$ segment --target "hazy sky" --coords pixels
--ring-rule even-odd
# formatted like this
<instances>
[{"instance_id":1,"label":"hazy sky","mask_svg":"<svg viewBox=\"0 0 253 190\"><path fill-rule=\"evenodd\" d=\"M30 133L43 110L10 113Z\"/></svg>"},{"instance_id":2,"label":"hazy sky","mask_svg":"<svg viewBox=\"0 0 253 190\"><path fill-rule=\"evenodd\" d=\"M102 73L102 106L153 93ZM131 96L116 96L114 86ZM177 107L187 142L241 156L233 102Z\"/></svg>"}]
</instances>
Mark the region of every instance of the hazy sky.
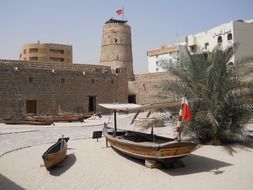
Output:
<instances>
[{"instance_id":1,"label":"hazy sky","mask_svg":"<svg viewBox=\"0 0 253 190\"><path fill-rule=\"evenodd\" d=\"M204 31L223 23L239 19L253 19L253 0L148 0L39 0L1 0L0 5L0 59L18 59L20 48L27 43L36 43L39 39L41 43L58 43L69 44L73 46L73 63L95 64L99 64L101 38L103 25L106 21L112 17L116 19L121 18L116 15L115 10L125 7L125 17L132 29L132 40L134 69L135 73L143 73L147 72L147 58L146 54L147 50L155 48L175 42L177 37L183 36Z\"/></svg>"}]
</instances>

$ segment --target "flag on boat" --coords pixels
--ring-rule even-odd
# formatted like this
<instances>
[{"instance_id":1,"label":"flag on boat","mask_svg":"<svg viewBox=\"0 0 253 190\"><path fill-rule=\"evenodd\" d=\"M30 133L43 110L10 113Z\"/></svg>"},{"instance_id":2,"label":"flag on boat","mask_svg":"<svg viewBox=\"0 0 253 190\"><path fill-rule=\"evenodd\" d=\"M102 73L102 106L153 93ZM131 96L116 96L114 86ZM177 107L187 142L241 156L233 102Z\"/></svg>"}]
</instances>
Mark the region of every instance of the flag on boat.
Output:
<instances>
[{"instance_id":1,"label":"flag on boat","mask_svg":"<svg viewBox=\"0 0 253 190\"><path fill-rule=\"evenodd\" d=\"M117 10L116 11L117 15L123 14L124 12L124 10L123 9L119 9Z\"/></svg>"},{"instance_id":2,"label":"flag on boat","mask_svg":"<svg viewBox=\"0 0 253 190\"><path fill-rule=\"evenodd\" d=\"M192 117L192 113L187 100L186 97L183 97L182 104L182 116L185 121L188 122L190 121Z\"/></svg>"}]
</instances>

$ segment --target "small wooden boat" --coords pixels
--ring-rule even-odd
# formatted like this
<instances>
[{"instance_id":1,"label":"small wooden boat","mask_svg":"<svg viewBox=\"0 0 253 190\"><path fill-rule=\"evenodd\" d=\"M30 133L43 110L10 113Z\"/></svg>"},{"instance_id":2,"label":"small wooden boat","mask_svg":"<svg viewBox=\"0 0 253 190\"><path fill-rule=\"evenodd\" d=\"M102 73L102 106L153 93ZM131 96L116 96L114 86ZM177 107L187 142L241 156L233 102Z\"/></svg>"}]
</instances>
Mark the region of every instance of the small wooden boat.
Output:
<instances>
[{"instance_id":1,"label":"small wooden boat","mask_svg":"<svg viewBox=\"0 0 253 190\"><path fill-rule=\"evenodd\" d=\"M125 110L126 111L130 109L138 109L142 106L134 104L132 105L126 104L98 104L104 108L113 109L114 111L114 129L109 127L105 124L103 131L103 133L106 139L111 145L114 148L120 152L136 158L144 159L146 162L151 160L160 162L168 160L174 160L182 158L190 154L196 147L197 143L190 141L186 141L180 140L180 141L170 138L154 135L153 132L150 134L127 130L117 130L116 117L116 111L120 110L121 111Z\"/></svg>"},{"instance_id":2,"label":"small wooden boat","mask_svg":"<svg viewBox=\"0 0 253 190\"><path fill-rule=\"evenodd\" d=\"M60 138L59 138L57 142L49 148L46 151L42 156L45 166L47 169L48 170L54 167L58 164L62 162L65 159L67 151L67 143L69 139L68 137L66 138L62 138L64 137Z\"/></svg>"}]
</instances>

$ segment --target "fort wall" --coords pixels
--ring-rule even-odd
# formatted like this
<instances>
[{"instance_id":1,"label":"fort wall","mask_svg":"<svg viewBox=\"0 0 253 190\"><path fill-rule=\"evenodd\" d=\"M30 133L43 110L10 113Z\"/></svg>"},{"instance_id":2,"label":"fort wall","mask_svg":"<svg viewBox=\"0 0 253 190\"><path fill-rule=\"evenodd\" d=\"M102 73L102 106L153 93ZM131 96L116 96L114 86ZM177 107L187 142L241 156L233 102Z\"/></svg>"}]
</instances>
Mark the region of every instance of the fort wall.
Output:
<instances>
[{"instance_id":1,"label":"fort wall","mask_svg":"<svg viewBox=\"0 0 253 190\"><path fill-rule=\"evenodd\" d=\"M102 108L98 107L98 103L103 103L120 102L125 103L127 102L128 80L126 70L122 69L119 73L115 74L111 72L111 68L107 66L95 65L71 64L61 64L43 63L6 60L0 60L0 118L23 118L30 114L28 112L29 101L36 101L36 113L32 113L35 115L57 115L61 112L70 113L76 113L80 114L92 111L98 111Z\"/></svg>"}]
</instances>

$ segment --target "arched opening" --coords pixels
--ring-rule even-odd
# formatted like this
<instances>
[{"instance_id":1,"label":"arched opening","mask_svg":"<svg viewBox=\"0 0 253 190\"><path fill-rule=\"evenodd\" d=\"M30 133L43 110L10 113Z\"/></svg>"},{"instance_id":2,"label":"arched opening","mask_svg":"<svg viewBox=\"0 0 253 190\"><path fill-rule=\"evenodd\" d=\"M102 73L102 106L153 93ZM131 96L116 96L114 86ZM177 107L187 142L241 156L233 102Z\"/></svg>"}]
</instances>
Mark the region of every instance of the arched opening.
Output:
<instances>
[{"instance_id":1,"label":"arched opening","mask_svg":"<svg viewBox=\"0 0 253 190\"><path fill-rule=\"evenodd\" d=\"M222 37L220 35L217 40L218 44L221 44L222 42Z\"/></svg>"}]
</instances>

